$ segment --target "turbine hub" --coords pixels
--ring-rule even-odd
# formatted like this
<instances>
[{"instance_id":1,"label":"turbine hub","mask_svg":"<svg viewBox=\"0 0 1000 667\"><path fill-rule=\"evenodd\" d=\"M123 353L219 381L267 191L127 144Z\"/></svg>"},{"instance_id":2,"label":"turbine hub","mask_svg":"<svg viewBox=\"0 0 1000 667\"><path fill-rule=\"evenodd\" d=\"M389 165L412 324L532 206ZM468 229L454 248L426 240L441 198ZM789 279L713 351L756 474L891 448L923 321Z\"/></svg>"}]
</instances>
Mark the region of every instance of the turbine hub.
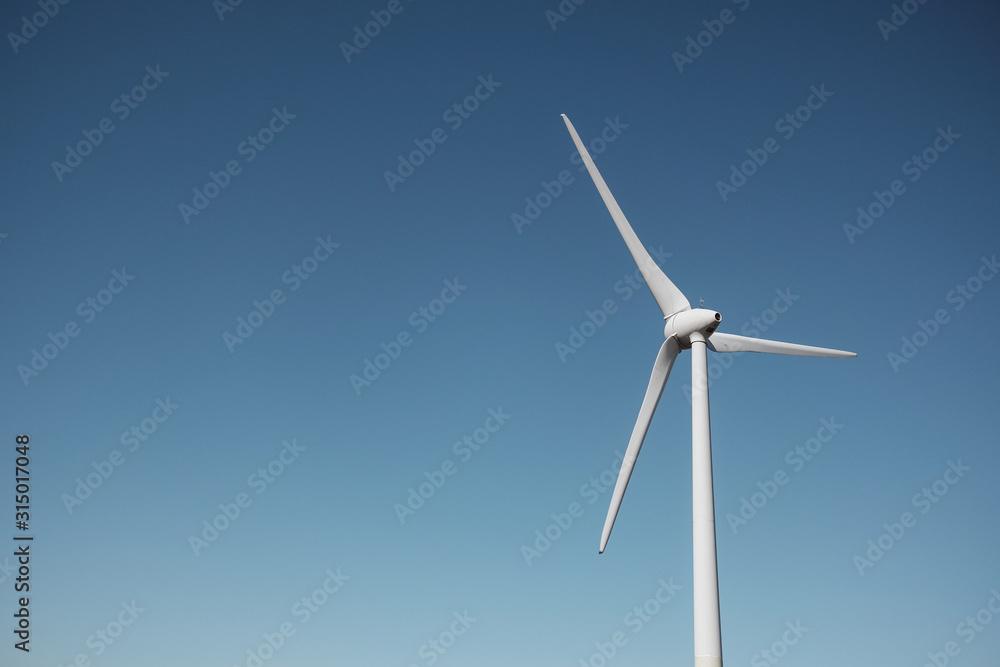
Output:
<instances>
[{"instance_id":1,"label":"turbine hub","mask_svg":"<svg viewBox=\"0 0 1000 667\"><path fill-rule=\"evenodd\" d=\"M706 339L714 333L722 319L721 314L715 311L701 308L676 313L666 318L664 332L665 338L676 337L681 349L689 349L691 345L691 334L698 332Z\"/></svg>"}]
</instances>

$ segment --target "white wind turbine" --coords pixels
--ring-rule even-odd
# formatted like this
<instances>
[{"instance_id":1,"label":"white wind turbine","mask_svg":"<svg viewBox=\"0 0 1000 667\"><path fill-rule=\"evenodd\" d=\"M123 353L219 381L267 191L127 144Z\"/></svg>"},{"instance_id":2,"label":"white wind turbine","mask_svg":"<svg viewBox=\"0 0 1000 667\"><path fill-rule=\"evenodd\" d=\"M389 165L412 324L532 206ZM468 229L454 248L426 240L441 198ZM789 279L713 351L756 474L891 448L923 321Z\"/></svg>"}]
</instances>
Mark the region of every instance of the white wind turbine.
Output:
<instances>
[{"instance_id":1,"label":"white wind turbine","mask_svg":"<svg viewBox=\"0 0 1000 667\"><path fill-rule=\"evenodd\" d=\"M666 339L659 350L642 404L626 451L602 533L600 553L605 549L637 457L674 362L681 350L690 348L692 355L693 558L695 667L721 667L722 659L709 406L707 363L707 348L717 352L747 351L804 356L851 358L857 355L851 352L745 337L715 331L722 319L720 313L702 308L692 309L688 300L655 263L637 237L568 118L563 114L563 119L591 177L662 312L665 320L664 335Z\"/></svg>"}]
</instances>

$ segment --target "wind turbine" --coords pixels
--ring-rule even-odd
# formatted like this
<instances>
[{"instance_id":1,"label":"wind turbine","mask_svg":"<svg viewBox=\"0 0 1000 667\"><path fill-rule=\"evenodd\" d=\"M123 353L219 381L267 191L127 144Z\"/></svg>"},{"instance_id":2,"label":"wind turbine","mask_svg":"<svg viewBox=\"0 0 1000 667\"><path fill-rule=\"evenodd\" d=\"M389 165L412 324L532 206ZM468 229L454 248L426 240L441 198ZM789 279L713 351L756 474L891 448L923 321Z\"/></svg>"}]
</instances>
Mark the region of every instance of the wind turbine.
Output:
<instances>
[{"instance_id":1,"label":"wind turbine","mask_svg":"<svg viewBox=\"0 0 1000 667\"><path fill-rule=\"evenodd\" d=\"M804 356L849 358L857 356L852 352L766 340L718 332L720 313L702 308L692 309L688 300L656 264L640 242L568 118L563 114L563 119L588 171L665 318L664 341L657 355L645 395L624 457L602 533L599 553L604 552L635 463L653 415L675 360L682 350L691 349L692 357L693 571L695 667L722 667L721 637L708 388L707 349L721 353L742 351Z\"/></svg>"}]
</instances>

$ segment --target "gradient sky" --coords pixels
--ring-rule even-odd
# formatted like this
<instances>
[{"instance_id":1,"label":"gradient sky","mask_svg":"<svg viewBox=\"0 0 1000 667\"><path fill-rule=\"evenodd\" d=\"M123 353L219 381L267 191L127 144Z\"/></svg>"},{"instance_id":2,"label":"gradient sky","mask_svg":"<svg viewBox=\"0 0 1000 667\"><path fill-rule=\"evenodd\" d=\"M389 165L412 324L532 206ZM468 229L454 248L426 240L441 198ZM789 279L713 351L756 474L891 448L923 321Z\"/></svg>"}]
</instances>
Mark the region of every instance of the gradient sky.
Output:
<instances>
[{"instance_id":1,"label":"gradient sky","mask_svg":"<svg viewBox=\"0 0 1000 667\"><path fill-rule=\"evenodd\" d=\"M31 436L31 654L13 649L13 556L0 557L2 665L253 665L262 644L265 665L690 665L692 650L689 354L674 366L605 555L596 554L617 451L624 451L662 335L662 316L645 288L629 286L635 266L589 178L578 167L560 112L571 118L637 233L689 300L722 312L722 330L858 352L857 360L711 355L711 397L724 655L728 665L799 665L925 664L953 643L949 665L993 666L1000 652L1000 539L996 332L1000 324L997 70L1000 9L986 1L906 3L874 3L581 3L491 3L238 3L68 3L27 29L40 4L21 0L0 9L3 33L0 262L4 342L0 378L0 538L13 553L14 436ZM373 38L345 50L368 22L388 19ZM591 334L572 354L558 354L580 328ZM880 539L889 548L868 566L860 561ZM745 502L761 505L744 525L734 522Z\"/></svg>"}]
</instances>

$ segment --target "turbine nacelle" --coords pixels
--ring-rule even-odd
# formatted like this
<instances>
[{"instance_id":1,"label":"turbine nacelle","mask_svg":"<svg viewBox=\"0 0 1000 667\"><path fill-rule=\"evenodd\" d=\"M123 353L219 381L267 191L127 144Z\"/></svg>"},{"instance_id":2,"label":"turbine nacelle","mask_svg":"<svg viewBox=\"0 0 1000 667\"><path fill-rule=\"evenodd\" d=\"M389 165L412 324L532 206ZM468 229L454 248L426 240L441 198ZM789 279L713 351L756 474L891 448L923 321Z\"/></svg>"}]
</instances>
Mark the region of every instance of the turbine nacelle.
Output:
<instances>
[{"instance_id":1,"label":"turbine nacelle","mask_svg":"<svg viewBox=\"0 0 1000 667\"><path fill-rule=\"evenodd\" d=\"M677 312L667 317L665 321L664 334L665 338L675 337L682 349L689 349L691 345L691 334L698 332L707 340L714 333L722 319L721 314L715 311L700 308Z\"/></svg>"}]
</instances>

